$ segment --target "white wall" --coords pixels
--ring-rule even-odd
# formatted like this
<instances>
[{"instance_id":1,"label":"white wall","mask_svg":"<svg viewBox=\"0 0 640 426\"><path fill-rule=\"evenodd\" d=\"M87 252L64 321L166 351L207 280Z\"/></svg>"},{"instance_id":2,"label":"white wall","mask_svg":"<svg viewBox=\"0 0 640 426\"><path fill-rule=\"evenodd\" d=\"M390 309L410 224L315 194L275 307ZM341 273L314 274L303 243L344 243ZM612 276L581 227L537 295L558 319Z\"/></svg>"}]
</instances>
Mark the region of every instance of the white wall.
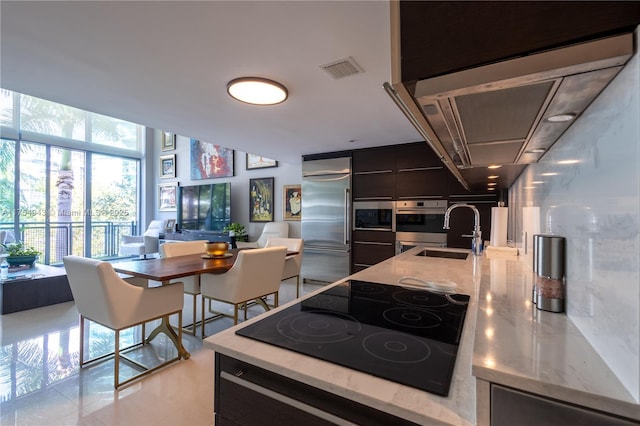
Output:
<instances>
[{"instance_id":1,"label":"white wall","mask_svg":"<svg viewBox=\"0 0 640 426\"><path fill-rule=\"evenodd\" d=\"M522 244L522 207L540 207L540 231L567 237L566 270L567 298L567 314L591 343L636 400L640 400L640 150L640 67L637 53L615 79L542 159L539 163L528 166L509 191L510 218L514 218L511 229L518 241ZM574 164L558 164L563 160L579 160ZM531 262L530 255L524 261ZM543 184L532 184L541 180Z\"/></svg>"},{"instance_id":2,"label":"white wall","mask_svg":"<svg viewBox=\"0 0 640 426\"><path fill-rule=\"evenodd\" d=\"M301 184L301 164L290 164L278 162L278 167L250 170L246 170L246 153L235 150L234 155L234 177L200 180L191 180L190 173L190 138L182 136L177 136L176 151L161 151L161 131L154 131L153 155L147 157L154 160L151 166L155 179L150 181L153 185L147 187L145 192L148 200L153 200L153 211L154 217L148 218L147 223L154 218L167 219L176 218L176 212L158 212L158 184L163 183L178 182L180 186L231 182L231 201L232 221L243 224L249 236L249 240L256 240L261 234L264 223L249 223L249 179L254 178L274 177L274 221L283 221L283 185ZM177 174L175 179L159 179L159 155L176 154L176 170ZM300 237L300 221L288 221L291 237Z\"/></svg>"}]
</instances>

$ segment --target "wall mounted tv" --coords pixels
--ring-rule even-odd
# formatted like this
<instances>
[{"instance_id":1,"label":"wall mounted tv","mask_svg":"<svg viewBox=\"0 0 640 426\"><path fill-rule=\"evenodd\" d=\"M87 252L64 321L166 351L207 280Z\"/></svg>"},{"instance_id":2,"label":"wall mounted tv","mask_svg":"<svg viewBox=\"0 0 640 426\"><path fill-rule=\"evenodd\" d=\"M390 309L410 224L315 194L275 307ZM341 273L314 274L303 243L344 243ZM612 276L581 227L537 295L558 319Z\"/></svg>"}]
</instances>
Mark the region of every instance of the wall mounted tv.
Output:
<instances>
[{"instance_id":1,"label":"wall mounted tv","mask_svg":"<svg viewBox=\"0 0 640 426\"><path fill-rule=\"evenodd\" d=\"M211 184L178 187L178 200L177 209L178 213L177 222L178 229L183 230L195 230L220 231L231 222L231 183L217 183Z\"/></svg>"}]
</instances>

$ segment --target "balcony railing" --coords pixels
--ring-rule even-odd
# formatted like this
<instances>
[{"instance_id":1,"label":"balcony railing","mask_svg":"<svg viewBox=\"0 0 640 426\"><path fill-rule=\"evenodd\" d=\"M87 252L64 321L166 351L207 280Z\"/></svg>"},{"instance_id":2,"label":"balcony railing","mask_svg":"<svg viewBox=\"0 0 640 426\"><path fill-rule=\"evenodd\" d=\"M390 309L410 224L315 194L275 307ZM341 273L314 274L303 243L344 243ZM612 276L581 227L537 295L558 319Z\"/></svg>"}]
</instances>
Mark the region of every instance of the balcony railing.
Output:
<instances>
[{"instance_id":1,"label":"balcony railing","mask_svg":"<svg viewBox=\"0 0 640 426\"><path fill-rule=\"evenodd\" d=\"M24 222L20 224L16 239L28 247L32 247L41 252L39 262L52 265L61 264L64 256L71 254L82 256L88 256L98 259L108 259L118 257L118 250L122 235L136 235L137 223L133 221L129 222L95 221L90 225L91 247L85 248L85 226L83 222ZM14 224L10 222L0 222L0 230L14 230Z\"/></svg>"}]
</instances>

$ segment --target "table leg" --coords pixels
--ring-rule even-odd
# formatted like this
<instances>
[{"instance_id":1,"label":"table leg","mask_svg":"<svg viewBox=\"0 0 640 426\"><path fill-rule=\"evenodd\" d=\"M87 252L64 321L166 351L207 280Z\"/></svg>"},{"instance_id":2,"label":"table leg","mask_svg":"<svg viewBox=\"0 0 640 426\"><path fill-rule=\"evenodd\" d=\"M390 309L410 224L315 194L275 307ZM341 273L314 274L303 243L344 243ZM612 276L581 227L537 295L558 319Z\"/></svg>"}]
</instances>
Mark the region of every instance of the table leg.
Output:
<instances>
[{"instance_id":1,"label":"table leg","mask_svg":"<svg viewBox=\"0 0 640 426\"><path fill-rule=\"evenodd\" d=\"M169 316L164 316L162 319L161 324L151 332L148 338L146 340L148 344L151 341L162 331L173 343L178 351L180 358L186 359L190 359L190 353L185 349L170 323L169 320Z\"/></svg>"}]
</instances>

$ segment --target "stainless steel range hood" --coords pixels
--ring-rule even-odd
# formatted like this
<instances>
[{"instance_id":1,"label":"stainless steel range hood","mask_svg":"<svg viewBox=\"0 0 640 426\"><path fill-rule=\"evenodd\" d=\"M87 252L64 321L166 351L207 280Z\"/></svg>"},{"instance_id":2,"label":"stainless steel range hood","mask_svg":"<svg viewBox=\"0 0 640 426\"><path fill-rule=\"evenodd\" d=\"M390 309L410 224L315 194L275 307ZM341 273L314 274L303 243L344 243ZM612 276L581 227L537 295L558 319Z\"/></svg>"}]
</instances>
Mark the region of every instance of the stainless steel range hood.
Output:
<instances>
[{"instance_id":1,"label":"stainless steel range hood","mask_svg":"<svg viewBox=\"0 0 640 426\"><path fill-rule=\"evenodd\" d=\"M399 45L394 46L393 71L394 85L385 84L385 88L412 123L463 185L470 189L464 175L467 169L484 167L493 164L522 166L517 170L522 170L527 164L537 162L617 74L632 55L634 49L633 34L629 33L560 48L414 82L400 82ZM569 121L553 121L563 114Z\"/></svg>"}]
</instances>

